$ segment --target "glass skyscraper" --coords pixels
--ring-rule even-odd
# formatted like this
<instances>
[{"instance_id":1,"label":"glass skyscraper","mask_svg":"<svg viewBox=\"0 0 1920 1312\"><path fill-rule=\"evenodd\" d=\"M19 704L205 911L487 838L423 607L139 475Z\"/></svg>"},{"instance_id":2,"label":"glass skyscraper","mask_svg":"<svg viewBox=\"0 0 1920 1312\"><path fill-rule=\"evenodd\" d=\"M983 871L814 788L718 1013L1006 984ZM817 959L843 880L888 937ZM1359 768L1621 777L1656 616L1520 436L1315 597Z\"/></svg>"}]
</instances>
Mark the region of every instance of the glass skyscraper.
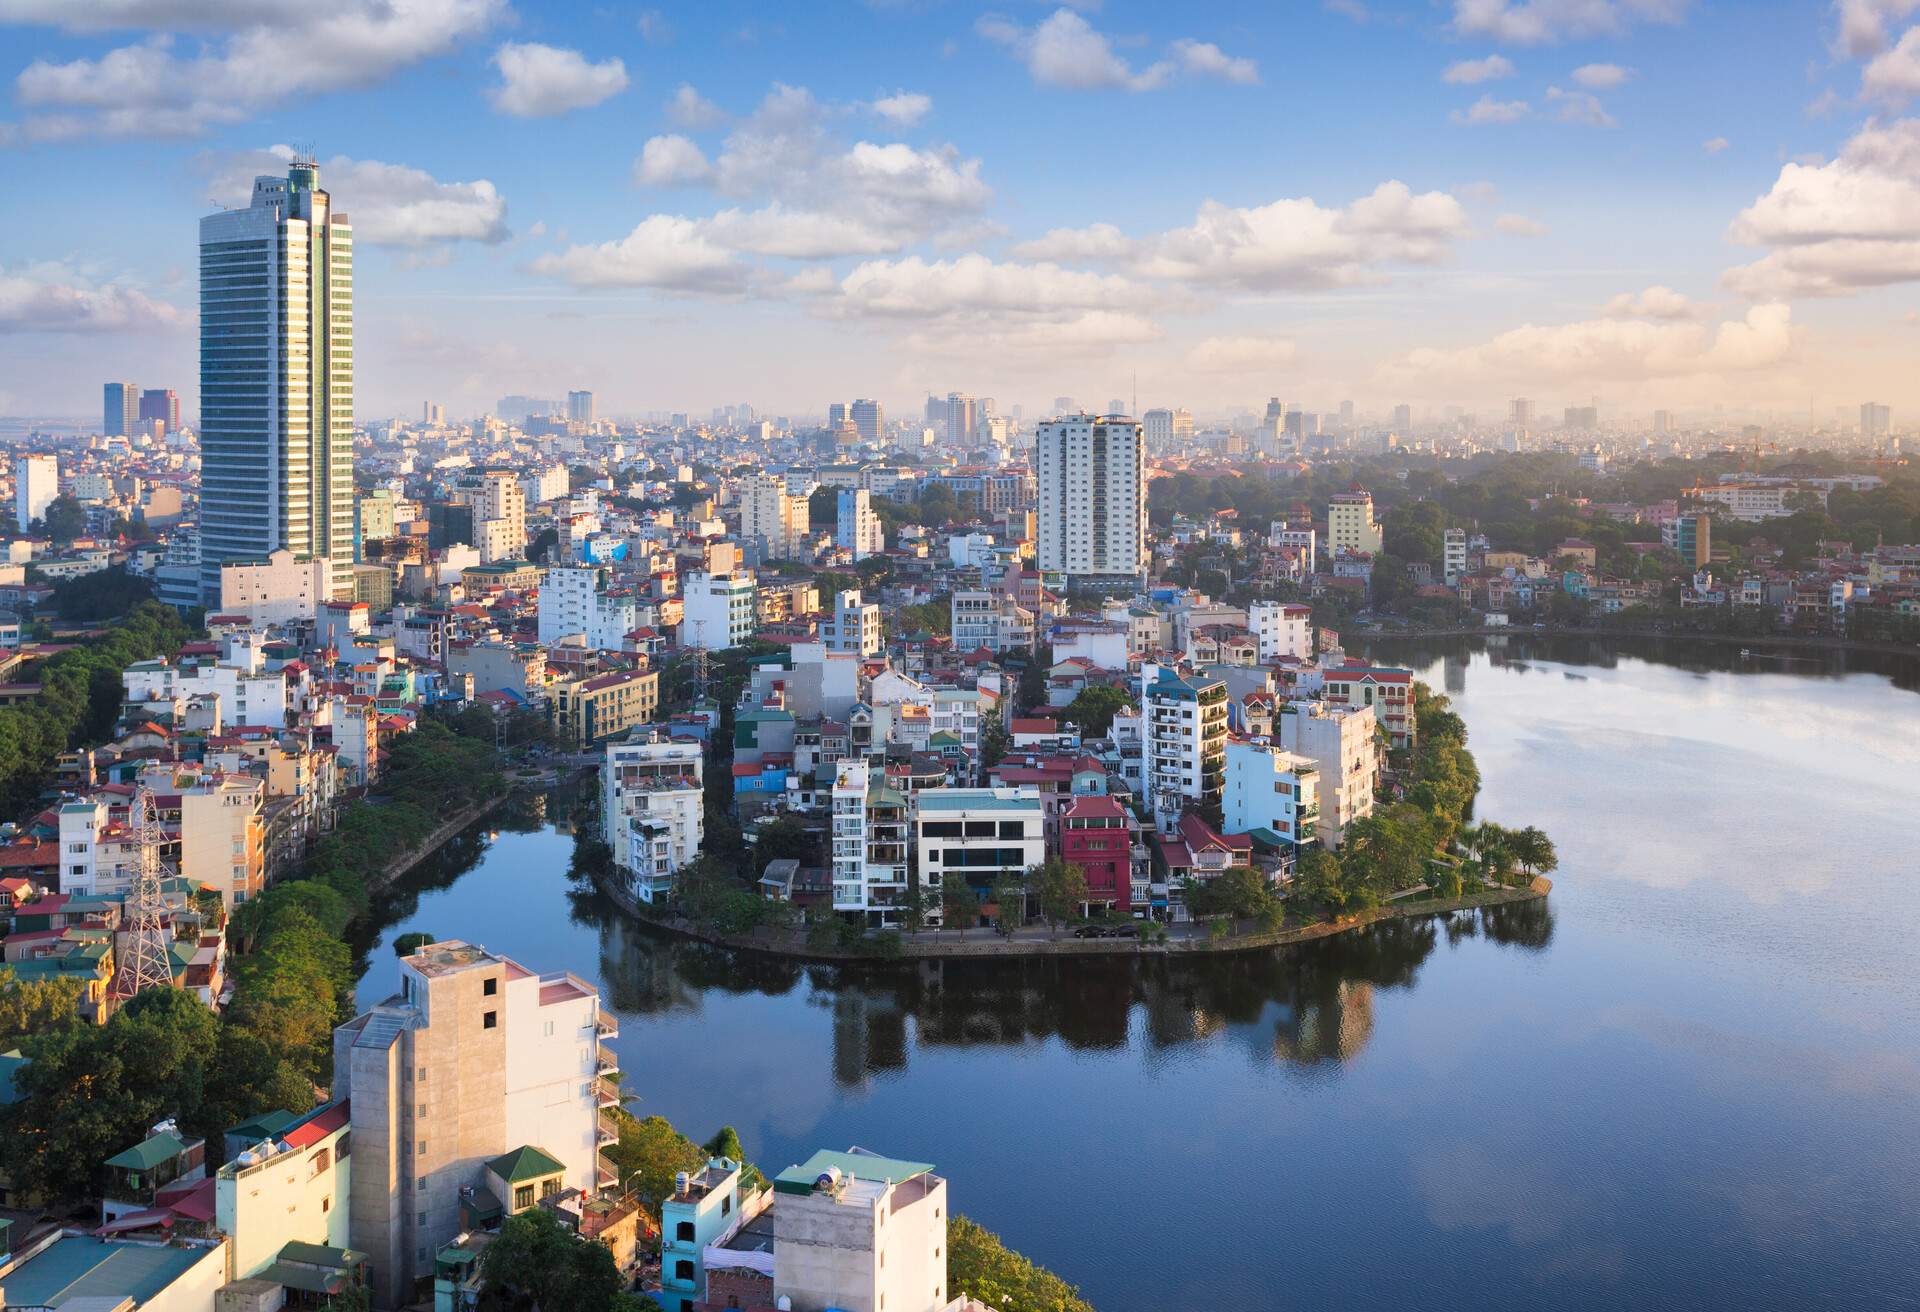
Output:
<instances>
[{"instance_id":1,"label":"glass skyscraper","mask_svg":"<svg viewBox=\"0 0 1920 1312\"><path fill-rule=\"evenodd\" d=\"M203 217L200 226L201 303L201 555L203 598L217 605L222 562L263 560L276 549L331 561L334 598L352 596L354 556L352 309L352 234L345 214L334 211L311 160L294 160L286 178L257 176L249 206Z\"/></svg>"}]
</instances>

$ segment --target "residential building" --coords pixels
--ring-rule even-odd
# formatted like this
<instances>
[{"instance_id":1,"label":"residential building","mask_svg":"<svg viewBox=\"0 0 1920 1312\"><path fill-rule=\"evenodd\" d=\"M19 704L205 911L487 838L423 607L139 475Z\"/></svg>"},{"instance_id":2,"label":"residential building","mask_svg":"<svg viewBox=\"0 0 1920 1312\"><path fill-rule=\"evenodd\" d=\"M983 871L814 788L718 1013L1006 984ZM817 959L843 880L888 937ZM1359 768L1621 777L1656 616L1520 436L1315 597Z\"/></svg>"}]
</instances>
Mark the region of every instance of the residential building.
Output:
<instances>
[{"instance_id":1,"label":"residential building","mask_svg":"<svg viewBox=\"0 0 1920 1312\"><path fill-rule=\"evenodd\" d=\"M1795 512L1787 504L1788 498L1797 493L1811 495L1824 506L1825 495L1816 488L1802 488L1783 483L1737 483L1693 488L1685 494L1691 499L1712 502L1724 507L1731 517L1746 522L1756 522L1789 516Z\"/></svg>"},{"instance_id":2,"label":"residential building","mask_svg":"<svg viewBox=\"0 0 1920 1312\"><path fill-rule=\"evenodd\" d=\"M178 393L170 389L146 389L140 394L138 418L143 427L156 423L161 424L165 433L175 433L181 428Z\"/></svg>"},{"instance_id":3,"label":"residential building","mask_svg":"<svg viewBox=\"0 0 1920 1312\"><path fill-rule=\"evenodd\" d=\"M1222 830L1234 834L1268 830L1272 836L1297 848L1317 840L1318 832L1318 767L1308 757L1274 746L1270 741L1232 738L1226 746Z\"/></svg>"},{"instance_id":4,"label":"residential building","mask_svg":"<svg viewBox=\"0 0 1920 1312\"><path fill-rule=\"evenodd\" d=\"M537 636L540 643L552 645L577 636L583 638L587 647L594 650L622 650L628 634L639 626L639 600L629 591L607 590L608 571L603 567L588 565L550 567L541 583L537 607Z\"/></svg>"},{"instance_id":5,"label":"residential building","mask_svg":"<svg viewBox=\"0 0 1920 1312\"><path fill-rule=\"evenodd\" d=\"M994 884L1007 876L1024 884L1027 871L1045 860L1045 808L1037 787L1010 787L935 788L915 794L913 812L914 853L920 888L929 891L943 889L951 878L965 879L983 902ZM929 920L941 920L941 911L930 911Z\"/></svg>"},{"instance_id":6,"label":"residential building","mask_svg":"<svg viewBox=\"0 0 1920 1312\"><path fill-rule=\"evenodd\" d=\"M660 1203L662 1289L656 1299L665 1312L690 1312L692 1305L705 1300L704 1250L734 1223L741 1209L740 1163L718 1156L697 1171L677 1173L672 1194Z\"/></svg>"},{"instance_id":7,"label":"residential building","mask_svg":"<svg viewBox=\"0 0 1920 1312\"><path fill-rule=\"evenodd\" d=\"M1661 526L1663 545L1677 553L1685 565L1697 571L1710 564L1712 556L1712 517L1704 513L1684 513L1676 516Z\"/></svg>"},{"instance_id":8,"label":"residential building","mask_svg":"<svg viewBox=\"0 0 1920 1312\"><path fill-rule=\"evenodd\" d=\"M1194 430L1193 416L1189 410L1157 408L1147 410L1142 417L1143 438L1149 449L1164 451L1191 443Z\"/></svg>"},{"instance_id":9,"label":"residential building","mask_svg":"<svg viewBox=\"0 0 1920 1312\"><path fill-rule=\"evenodd\" d=\"M138 429L139 415L139 388L131 382L109 382L103 386L103 422L102 431L104 436L131 436Z\"/></svg>"},{"instance_id":10,"label":"residential building","mask_svg":"<svg viewBox=\"0 0 1920 1312\"><path fill-rule=\"evenodd\" d=\"M1039 486L1037 514L1038 568L1096 582L1137 580L1145 568L1147 497L1142 434L1139 422L1118 416L1097 417L1082 413L1040 423L1036 433Z\"/></svg>"},{"instance_id":11,"label":"residential building","mask_svg":"<svg viewBox=\"0 0 1920 1312\"><path fill-rule=\"evenodd\" d=\"M566 972L539 975L477 945L451 940L430 944L399 961L401 991L335 1030L333 1097L351 1104L350 1247L369 1256L369 1283L376 1307L409 1303L416 1280L433 1275L433 1254L465 1229L462 1205L488 1186L485 1169L503 1154L532 1146L562 1165L561 1185L591 1195L616 1180L597 1148L615 1138L601 1110L618 1104L618 1092L603 1078L617 1072L617 1061L601 1041L615 1030L593 986Z\"/></svg>"},{"instance_id":12,"label":"residential building","mask_svg":"<svg viewBox=\"0 0 1920 1312\"><path fill-rule=\"evenodd\" d=\"M1378 555L1383 549L1383 529L1375 518L1372 497L1356 483L1346 492L1336 494L1330 499L1328 513L1328 547L1336 555L1342 553Z\"/></svg>"},{"instance_id":13,"label":"residential building","mask_svg":"<svg viewBox=\"0 0 1920 1312\"><path fill-rule=\"evenodd\" d=\"M896 925L909 893L908 872L907 799L886 784L884 774L876 775L864 760L844 759L837 763L831 798L831 841L832 909L871 925Z\"/></svg>"},{"instance_id":14,"label":"residential building","mask_svg":"<svg viewBox=\"0 0 1920 1312\"><path fill-rule=\"evenodd\" d=\"M1891 411L1888 405L1870 402L1860 405L1860 434L1863 439L1883 438L1889 434L1891 426Z\"/></svg>"},{"instance_id":15,"label":"residential building","mask_svg":"<svg viewBox=\"0 0 1920 1312\"><path fill-rule=\"evenodd\" d=\"M884 408L878 400L861 398L854 401L850 409L850 418L862 443L878 445L883 438L885 427Z\"/></svg>"},{"instance_id":16,"label":"residential building","mask_svg":"<svg viewBox=\"0 0 1920 1312\"><path fill-rule=\"evenodd\" d=\"M335 212L311 159L294 159L286 177L257 176L249 206L204 217L200 222L200 403L201 495L200 540L203 586L209 604L218 598L222 563L265 559L283 549L298 558L331 562L330 596L351 596L354 558L352 233L344 214Z\"/></svg>"},{"instance_id":17,"label":"residential building","mask_svg":"<svg viewBox=\"0 0 1920 1312\"><path fill-rule=\"evenodd\" d=\"M1270 601L1255 601L1247 609L1248 626L1258 643L1258 659L1264 663L1284 659L1304 661L1312 658L1313 645L1310 607Z\"/></svg>"},{"instance_id":18,"label":"residential building","mask_svg":"<svg viewBox=\"0 0 1920 1312\"><path fill-rule=\"evenodd\" d=\"M109 1238L56 1227L17 1246L3 1276L5 1306L10 1309L48 1309L139 1308L147 1312L205 1312L215 1306L216 1291L228 1282L226 1240L179 1237L160 1245L148 1239ZM113 1291L104 1295L88 1297L95 1290ZM130 1287L138 1292L138 1302L127 1291Z\"/></svg>"},{"instance_id":19,"label":"residential building","mask_svg":"<svg viewBox=\"0 0 1920 1312\"><path fill-rule=\"evenodd\" d=\"M1117 799L1102 795L1075 796L1059 817L1059 856L1064 862L1081 867L1088 887L1086 910L1105 909L1125 916L1148 909L1133 895L1137 867L1144 863L1144 849L1137 850L1137 821Z\"/></svg>"},{"instance_id":20,"label":"residential building","mask_svg":"<svg viewBox=\"0 0 1920 1312\"><path fill-rule=\"evenodd\" d=\"M344 594L335 590L333 563L328 560L296 556L291 550L280 549L257 561L228 560L217 565L215 601L219 614L244 615L259 625L281 625L314 618L321 604L336 596L352 597L351 580Z\"/></svg>"},{"instance_id":21,"label":"residential building","mask_svg":"<svg viewBox=\"0 0 1920 1312\"><path fill-rule=\"evenodd\" d=\"M288 1244L314 1245L337 1250L350 1248L351 1110L345 1101L329 1101L294 1119L233 1156L215 1175L215 1223L229 1240L229 1279L276 1278L276 1266Z\"/></svg>"},{"instance_id":22,"label":"residential building","mask_svg":"<svg viewBox=\"0 0 1920 1312\"><path fill-rule=\"evenodd\" d=\"M703 749L698 741L671 741L656 733L607 743L601 776L603 837L629 888L640 900L651 903L669 892L674 875L698 854L704 838Z\"/></svg>"},{"instance_id":23,"label":"residential building","mask_svg":"<svg viewBox=\"0 0 1920 1312\"><path fill-rule=\"evenodd\" d=\"M568 421L592 425L596 419L596 400L594 392L590 390L574 390L568 392L566 404Z\"/></svg>"},{"instance_id":24,"label":"residential building","mask_svg":"<svg viewBox=\"0 0 1920 1312\"><path fill-rule=\"evenodd\" d=\"M472 545L479 550L483 564L521 560L526 550L525 494L517 471L489 468L467 476L459 484L458 493L473 509Z\"/></svg>"},{"instance_id":25,"label":"residential building","mask_svg":"<svg viewBox=\"0 0 1920 1312\"><path fill-rule=\"evenodd\" d=\"M179 790L180 826L179 873L199 885L217 888L228 912L264 891L266 879L265 821L266 781L251 775L239 774L207 777Z\"/></svg>"},{"instance_id":26,"label":"residential building","mask_svg":"<svg viewBox=\"0 0 1920 1312\"><path fill-rule=\"evenodd\" d=\"M659 706L659 673L652 670L626 670L562 681L547 688L550 712L558 739L575 750L587 749L652 720Z\"/></svg>"},{"instance_id":27,"label":"residential building","mask_svg":"<svg viewBox=\"0 0 1920 1312\"><path fill-rule=\"evenodd\" d=\"M758 475L742 480L739 489L740 511L740 536L743 542L759 541L766 559L780 561L796 560L804 557L811 530L808 497L788 494L785 479L775 475Z\"/></svg>"},{"instance_id":28,"label":"residential building","mask_svg":"<svg viewBox=\"0 0 1920 1312\"><path fill-rule=\"evenodd\" d=\"M1182 676L1173 671L1149 664L1142 669L1144 729L1143 777L1155 823L1164 831L1171 829L1187 806L1217 806L1221 796L1228 714L1226 685L1218 679Z\"/></svg>"},{"instance_id":29,"label":"residential building","mask_svg":"<svg viewBox=\"0 0 1920 1312\"><path fill-rule=\"evenodd\" d=\"M950 599L951 635L953 650L964 653L985 649L995 654L1001 654L1019 647L1032 648L1035 634L1033 613L1002 594L976 589L956 589Z\"/></svg>"},{"instance_id":30,"label":"residential building","mask_svg":"<svg viewBox=\"0 0 1920 1312\"><path fill-rule=\"evenodd\" d=\"M927 1164L899 1161L856 1149L844 1153L821 1151L779 1173L773 1182L774 1278L775 1305L796 1312L945 1312L948 1307L945 1250L948 1223L947 1182Z\"/></svg>"},{"instance_id":31,"label":"residential building","mask_svg":"<svg viewBox=\"0 0 1920 1312\"><path fill-rule=\"evenodd\" d=\"M1316 529L1311 522L1294 523L1284 520L1271 522L1269 533L1269 546L1283 554L1290 552L1300 561L1302 577L1310 575L1316 570L1316 549L1318 537Z\"/></svg>"},{"instance_id":32,"label":"residential building","mask_svg":"<svg viewBox=\"0 0 1920 1312\"><path fill-rule=\"evenodd\" d=\"M835 546L850 552L853 560L858 561L885 551L885 538L881 521L870 505L870 492L861 488L845 488L838 492Z\"/></svg>"},{"instance_id":33,"label":"residential building","mask_svg":"<svg viewBox=\"0 0 1920 1312\"><path fill-rule=\"evenodd\" d=\"M852 653L862 657L875 656L882 648L880 609L876 604L863 602L860 590L843 590L836 595L834 617L821 626L820 639L828 651Z\"/></svg>"},{"instance_id":34,"label":"residential building","mask_svg":"<svg viewBox=\"0 0 1920 1312\"><path fill-rule=\"evenodd\" d=\"M1447 587L1456 587L1467 572L1468 551L1466 530L1456 528L1445 530L1443 536L1442 567L1442 579Z\"/></svg>"},{"instance_id":35,"label":"residential building","mask_svg":"<svg viewBox=\"0 0 1920 1312\"><path fill-rule=\"evenodd\" d=\"M1323 669L1322 696L1328 705L1373 706L1395 749L1413 747L1417 734L1413 697L1413 676L1410 670L1385 667L1371 667L1357 662Z\"/></svg>"},{"instance_id":36,"label":"residential building","mask_svg":"<svg viewBox=\"0 0 1920 1312\"><path fill-rule=\"evenodd\" d=\"M694 572L687 575L682 589L683 615L680 642L681 647L702 647L718 650L737 646L751 638L755 630L756 590L753 574L744 571L732 570L727 572Z\"/></svg>"},{"instance_id":37,"label":"residential building","mask_svg":"<svg viewBox=\"0 0 1920 1312\"><path fill-rule=\"evenodd\" d=\"M35 521L40 521L58 495L58 458L51 454L27 454L17 458L14 463L15 495L15 523L19 534L26 535Z\"/></svg>"},{"instance_id":38,"label":"residential building","mask_svg":"<svg viewBox=\"0 0 1920 1312\"><path fill-rule=\"evenodd\" d=\"M1317 770L1318 842L1330 849L1341 847L1347 825L1372 813L1382 764L1376 706L1332 706L1319 702L1292 701L1281 705L1274 717L1274 743L1278 747L1312 761Z\"/></svg>"}]
</instances>

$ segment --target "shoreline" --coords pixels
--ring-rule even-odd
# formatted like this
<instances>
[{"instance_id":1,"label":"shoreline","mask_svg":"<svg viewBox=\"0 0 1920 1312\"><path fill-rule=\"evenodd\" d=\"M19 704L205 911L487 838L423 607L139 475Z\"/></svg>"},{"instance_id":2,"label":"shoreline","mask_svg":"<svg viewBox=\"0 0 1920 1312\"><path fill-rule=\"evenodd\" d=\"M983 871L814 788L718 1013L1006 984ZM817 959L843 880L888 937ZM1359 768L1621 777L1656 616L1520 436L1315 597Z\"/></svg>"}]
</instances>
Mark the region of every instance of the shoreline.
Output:
<instances>
[{"instance_id":1,"label":"shoreline","mask_svg":"<svg viewBox=\"0 0 1920 1312\"><path fill-rule=\"evenodd\" d=\"M1681 632L1643 628L1621 628L1512 625L1495 627L1469 626L1428 629L1364 629L1342 630L1342 638L1359 641L1402 640L1410 641L1470 637L1506 637L1539 638L1580 637L1720 643L1756 648L1777 647L1797 650L1868 653L1920 658L1920 646L1875 640L1855 640L1825 636L1803 635L1752 636L1706 632Z\"/></svg>"},{"instance_id":2,"label":"shoreline","mask_svg":"<svg viewBox=\"0 0 1920 1312\"><path fill-rule=\"evenodd\" d=\"M714 946L812 962L873 963L943 959L984 959L1062 956L1109 956L1172 957L1256 951L1318 940L1392 919L1410 918L1545 899L1553 888L1552 880L1538 875L1526 887L1502 888L1459 898L1388 904L1336 920L1273 930L1259 930L1215 939L1206 934L1149 944L1139 940L1051 938L1041 939L1002 939L992 930L978 930L982 937L943 940L902 934L899 954L882 954L808 946L803 932L770 930L745 936L716 934L679 919L659 919L643 913L631 896L594 873L590 881L631 921Z\"/></svg>"},{"instance_id":3,"label":"shoreline","mask_svg":"<svg viewBox=\"0 0 1920 1312\"><path fill-rule=\"evenodd\" d=\"M510 787L507 791L479 803L437 827L420 844L393 857L368 884L369 893L382 892L417 866L440 851L449 841L465 828L484 818L512 797L518 789Z\"/></svg>"}]
</instances>

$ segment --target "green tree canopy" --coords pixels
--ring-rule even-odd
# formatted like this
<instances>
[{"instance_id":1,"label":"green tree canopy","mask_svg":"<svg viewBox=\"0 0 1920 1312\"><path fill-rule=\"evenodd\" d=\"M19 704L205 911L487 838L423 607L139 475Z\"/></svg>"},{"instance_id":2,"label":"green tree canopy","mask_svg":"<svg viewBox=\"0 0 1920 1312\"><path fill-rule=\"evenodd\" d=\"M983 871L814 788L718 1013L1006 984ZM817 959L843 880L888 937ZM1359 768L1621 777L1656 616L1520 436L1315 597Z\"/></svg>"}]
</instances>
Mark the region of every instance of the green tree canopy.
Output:
<instances>
[{"instance_id":1,"label":"green tree canopy","mask_svg":"<svg viewBox=\"0 0 1920 1312\"><path fill-rule=\"evenodd\" d=\"M1131 705L1132 699L1124 689L1103 685L1085 687L1066 708L1064 718L1077 726L1085 738L1098 738L1107 736L1117 712Z\"/></svg>"},{"instance_id":2,"label":"green tree canopy","mask_svg":"<svg viewBox=\"0 0 1920 1312\"><path fill-rule=\"evenodd\" d=\"M611 1250L601 1243L582 1240L549 1209L535 1208L507 1218L481 1257L480 1309L493 1312L638 1312L640 1299L626 1291Z\"/></svg>"},{"instance_id":3,"label":"green tree canopy","mask_svg":"<svg viewBox=\"0 0 1920 1312\"><path fill-rule=\"evenodd\" d=\"M968 1295L1002 1312L1093 1312L1092 1305L1080 1297L1078 1289L1053 1273L1005 1246L999 1237L965 1216L955 1215L949 1218L947 1238L947 1285L950 1296Z\"/></svg>"}]
</instances>

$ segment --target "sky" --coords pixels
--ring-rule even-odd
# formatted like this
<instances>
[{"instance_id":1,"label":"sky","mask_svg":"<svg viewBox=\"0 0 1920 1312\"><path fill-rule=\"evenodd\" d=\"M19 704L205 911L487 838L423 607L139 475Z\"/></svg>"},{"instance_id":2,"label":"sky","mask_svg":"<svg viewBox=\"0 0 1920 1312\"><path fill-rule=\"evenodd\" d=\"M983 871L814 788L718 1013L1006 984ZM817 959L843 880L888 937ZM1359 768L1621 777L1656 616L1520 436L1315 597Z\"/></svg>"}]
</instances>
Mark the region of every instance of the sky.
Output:
<instances>
[{"instance_id":1,"label":"sky","mask_svg":"<svg viewBox=\"0 0 1920 1312\"><path fill-rule=\"evenodd\" d=\"M1920 0L1223 0L1207 4L810 0L804 4L546 4L509 0L0 0L0 414L92 415L106 378L196 393L197 220L304 150L355 227L357 407L362 418L416 414L431 399L457 417L485 412L500 395L592 388L611 415L749 403L773 414L811 415L860 395L913 415L929 392L970 391L1037 414L1059 396L1224 414L1277 396L1309 410L1464 407L1493 418L1518 394L1544 412L1597 400L1613 416L1674 411L1824 421L1869 399L1893 404L1896 429L1920 412Z\"/></svg>"}]
</instances>

